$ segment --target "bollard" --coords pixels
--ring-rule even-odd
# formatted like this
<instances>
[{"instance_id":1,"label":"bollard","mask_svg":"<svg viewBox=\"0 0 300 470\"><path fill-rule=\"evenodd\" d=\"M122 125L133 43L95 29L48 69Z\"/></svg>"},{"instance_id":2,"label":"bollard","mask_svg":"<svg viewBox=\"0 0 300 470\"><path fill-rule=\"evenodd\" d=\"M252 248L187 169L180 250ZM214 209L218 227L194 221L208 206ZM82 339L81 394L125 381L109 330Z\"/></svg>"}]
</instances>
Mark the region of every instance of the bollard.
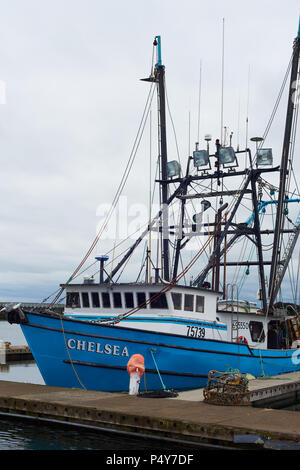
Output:
<instances>
[{"instance_id":1,"label":"bollard","mask_svg":"<svg viewBox=\"0 0 300 470\"><path fill-rule=\"evenodd\" d=\"M6 345L4 341L2 340L0 340L0 364L3 365L1 364L6 364Z\"/></svg>"},{"instance_id":2,"label":"bollard","mask_svg":"<svg viewBox=\"0 0 300 470\"><path fill-rule=\"evenodd\" d=\"M129 395L137 395L139 391L140 379L140 377L138 369L135 370L137 371L132 371L130 374L129 393Z\"/></svg>"},{"instance_id":3,"label":"bollard","mask_svg":"<svg viewBox=\"0 0 300 470\"><path fill-rule=\"evenodd\" d=\"M137 395L139 391L140 380L145 370L144 362L144 358L143 356L139 354L134 354L136 355L131 356L127 364L127 370L130 376L129 389L129 395Z\"/></svg>"}]
</instances>

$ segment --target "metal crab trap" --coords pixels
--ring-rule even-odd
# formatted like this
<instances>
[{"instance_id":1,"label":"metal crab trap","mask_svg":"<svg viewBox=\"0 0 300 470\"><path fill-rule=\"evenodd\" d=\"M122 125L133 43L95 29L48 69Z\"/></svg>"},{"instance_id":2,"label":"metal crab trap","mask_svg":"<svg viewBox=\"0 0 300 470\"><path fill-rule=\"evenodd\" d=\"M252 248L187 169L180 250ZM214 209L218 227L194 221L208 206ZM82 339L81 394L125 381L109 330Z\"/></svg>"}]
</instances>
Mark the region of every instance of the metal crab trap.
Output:
<instances>
[{"instance_id":1,"label":"metal crab trap","mask_svg":"<svg viewBox=\"0 0 300 470\"><path fill-rule=\"evenodd\" d=\"M237 406L246 405L250 405L250 393L248 389L248 379L246 378L246 374L242 374L238 372L229 372L209 371L207 386L203 389L204 401L211 404L220 405L239 405Z\"/></svg>"}]
</instances>

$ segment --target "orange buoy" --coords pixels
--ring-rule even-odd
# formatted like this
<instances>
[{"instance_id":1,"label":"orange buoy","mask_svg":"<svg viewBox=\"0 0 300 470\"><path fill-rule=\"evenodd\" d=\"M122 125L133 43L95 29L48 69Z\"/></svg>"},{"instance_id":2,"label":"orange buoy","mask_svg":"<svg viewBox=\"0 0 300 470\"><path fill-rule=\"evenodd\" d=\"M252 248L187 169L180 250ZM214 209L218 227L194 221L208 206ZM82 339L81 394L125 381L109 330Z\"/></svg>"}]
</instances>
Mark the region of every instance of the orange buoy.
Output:
<instances>
[{"instance_id":1,"label":"orange buoy","mask_svg":"<svg viewBox=\"0 0 300 470\"><path fill-rule=\"evenodd\" d=\"M133 372L138 372L140 379L145 371L144 358L141 354L135 354L131 356L127 364L127 370L129 374L129 375Z\"/></svg>"}]
</instances>

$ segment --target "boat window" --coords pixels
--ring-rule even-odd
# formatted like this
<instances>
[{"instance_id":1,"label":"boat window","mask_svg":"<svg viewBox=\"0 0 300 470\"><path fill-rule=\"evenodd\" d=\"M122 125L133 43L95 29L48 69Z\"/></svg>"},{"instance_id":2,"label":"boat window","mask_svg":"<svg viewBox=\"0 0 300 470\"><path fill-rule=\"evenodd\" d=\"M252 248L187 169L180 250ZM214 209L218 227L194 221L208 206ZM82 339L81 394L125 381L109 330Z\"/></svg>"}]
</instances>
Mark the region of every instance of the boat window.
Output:
<instances>
[{"instance_id":1,"label":"boat window","mask_svg":"<svg viewBox=\"0 0 300 470\"><path fill-rule=\"evenodd\" d=\"M99 293L97 292L92 292L92 306L95 308L99 308L100 306Z\"/></svg>"},{"instance_id":2,"label":"boat window","mask_svg":"<svg viewBox=\"0 0 300 470\"><path fill-rule=\"evenodd\" d=\"M82 306L86 308L89 308L90 307L89 298L89 294L87 292L83 292L82 294L81 292L82 300Z\"/></svg>"},{"instance_id":3,"label":"boat window","mask_svg":"<svg viewBox=\"0 0 300 470\"><path fill-rule=\"evenodd\" d=\"M137 295L138 306L140 306L140 308L147 308L147 305L144 305L146 301L146 296L144 292L138 292Z\"/></svg>"},{"instance_id":4,"label":"boat window","mask_svg":"<svg viewBox=\"0 0 300 470\"><path fill-rule=\"evenodd\" d=\"M182 294L176 293L170 293L172 294L172 298L174 307L174 309L181 310L182 306Z\"/></svg>"},{"instance_id":5,"label":"boat window","mask_svg":"<svg viewBox=\"0 0 300 470\"><path fill-rule=\"evenodd\" d=\"M110 306L110 298L109 293L103 292L102 293L102 304L104 308L110 308L111 304Z\"/></svg>"},{"instance_id":6,"label":"boat window","mask_svg":"<svg viewBox=\"0 0 300 470\"><path fill-rule=\"evenodd\" d=\"M267 339L267 348L270 349L280 349L282 345L283 333L284 333L286 332L285 328L281 327L280 321L276 320L272 320L268 322Z\"/></svg>"},{"instance_id":7,"label":"boat window","mask_svg":"<svg viewBox=\"0 0 300 470\"><path fill-rule=\"evenodd\" d=\"M165 293L155 292L151 292L150 295L150 304L151 308L154 308L167 309L168 307L166 296L166 294Z\"/></svg>"},{"instance_id":8,"label":"boat window","mask_svg":"<svg viewBox=\"0 0 300 470\"><path fill-rule=\"evenodd\" d=\"M120 293L114 292L113 295L113 302L114 308L122 308L122 304L121 295Z\"/></svg>"},{"instance_id":9,"label":"boat window","mask_svg":"<svg viewBox=\"0 0 300 470\"><path fill-rule=\"evenodd\" d=\"M193 311L194 297L194 296L189 294L185 294L184 303L184 310L189 311Z\"/></svg>"},{"instance_id":10,"label":"boat window","mask_svg":"<svg viewBox=\"0 0 300 470\"><path fill-rule=\"evenodd\" d=\"M265 335L262 322L254 321L250 321L249 324L249 328L251 336L252 341L255 342L263 342L265 339Z\"/></svg>"},{"instance_id":11,"label":"boat window","mask_svg":"<svg viewBox=\"0 0 300 470\"><path fill-rule=\"evenodd\" d=\"M196 299L196 311L202 313L204 312L204 296L198 296L197 294Z\"/></svg>"},{"instance_id":12,"label":"boat window","mask_svg":"<svg viewBox=\"0 0 300 470\"><path fill-rule=\"evenodd\" d=\"M67 293L66 302L66 307L76 308L80 308L80 302L79 293L77 292L69 292Z\"/></svg>"},{"instance_id":13,"label":"boat window","mask_svg":"<svg viewBox=\"0 0 300 470\"><path fill-rule=\"evenodd\" d=\"M133 308L134 306L133 293L131 292L125 292L125 302L126 308Z\"/></svg>"}]
</instances>

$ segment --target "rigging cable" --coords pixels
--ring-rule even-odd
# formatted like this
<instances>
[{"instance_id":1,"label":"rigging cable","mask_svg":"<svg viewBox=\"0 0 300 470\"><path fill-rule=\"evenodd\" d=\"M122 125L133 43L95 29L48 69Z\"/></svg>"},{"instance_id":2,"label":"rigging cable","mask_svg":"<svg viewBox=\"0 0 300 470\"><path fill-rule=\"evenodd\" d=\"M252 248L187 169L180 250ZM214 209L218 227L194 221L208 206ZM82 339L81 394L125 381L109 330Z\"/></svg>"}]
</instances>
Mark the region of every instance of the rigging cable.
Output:
<instances>
[{"instance_id":1,"label":"rigging cable","mask_svg":"<svg viewBox=\"0 0 300 470\"><path fill-rule=\"evenodd\" d=\"M187 272L196 261L203 252L211 240L212 236L211 236L204 245L181 273L168 284L170 287L168 288L172 288L177 281ZM278 107L279 102L283 91L283 84L281 89L270 119L266 130L264 134L265 139L267 135L271 124L273 120ZM73 273L75 275L86 260L92 250L89 250L88 254L86 256L83 261L79 266ZM126 182L128 175L124 181L124 185L120 185L119 188L122 187L122 190ZM147 102L148 103L150 95L152 90L152 85L148 97ZM233 206L235 197L230 205ZM117 194L114 200L115 201L118 199ZM97 238L97 242L100 237L101 232ZM73 279L72 275L68 282L69 282ZM56 299L50 304L52 305L55 303ZM146 105L145 110L143 116L145 115L147 104ZM286 74L285 81L288 74L288 71ZM229 213L230 209L229 207L227 214ZM130 166L131 167L133 162L132 162ZM141 122L140 129L142 125ZM161 292L165 291L163 289ZM152 96L151 99L152 101ZM244 180L245 182L245 177Z\"/></svg>"},{"instance_id":2,"label":"rigging cable","mask_svg":"<svg viewBox=\"0 0 300 470\"><path fill-rule=\"evenodd\" d=\"M122 192L127 181L129 175L136 156L137 152L143 133L150 108L154 92L153 81L151 85L142 117L130 156L128 160L127 164L116 193L107 216L102 226L98 232L96 237L93 242L88 251L84 257L81 262L75 270L66 283L67 284L72 280L86 261L97 244L103 232L106 227L113 212L118 202L120 196ZM64 286L60 291L59 295L53 300L49 307L50 309L64 290Z\"/></svg>"}]
</instances>

